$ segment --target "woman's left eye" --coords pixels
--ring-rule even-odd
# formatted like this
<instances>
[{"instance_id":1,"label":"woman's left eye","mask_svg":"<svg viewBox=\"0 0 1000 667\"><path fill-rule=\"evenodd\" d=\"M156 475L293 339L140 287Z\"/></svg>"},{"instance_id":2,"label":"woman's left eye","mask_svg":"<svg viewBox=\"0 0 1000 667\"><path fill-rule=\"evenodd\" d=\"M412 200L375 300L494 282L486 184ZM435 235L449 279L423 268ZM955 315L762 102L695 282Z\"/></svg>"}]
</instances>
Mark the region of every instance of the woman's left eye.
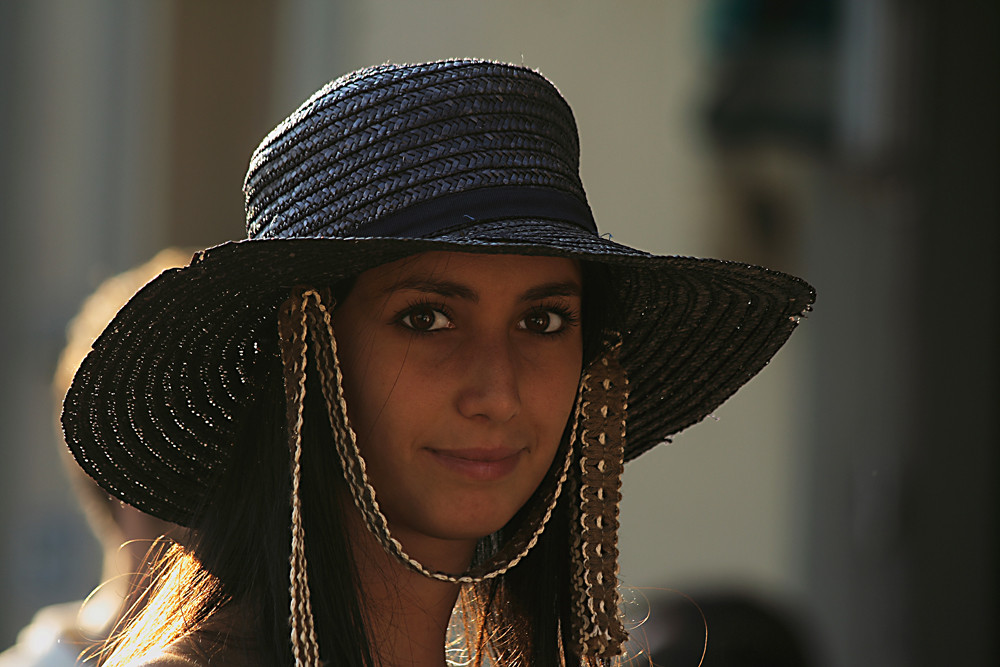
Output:
<instances>
[{"instance_id":1,"label":"woman's left eye","mask_svg":"<svg viewBox=\"0 0 1000 667\"><path fill-rule=\"evenodd\" d=\"M524 329L533 333L546 334L556 333L564 328L565 324L565 318L558 313L551 310L540 310L531 313L518 323L518 328Z\"/></svg>"}]
</instances>

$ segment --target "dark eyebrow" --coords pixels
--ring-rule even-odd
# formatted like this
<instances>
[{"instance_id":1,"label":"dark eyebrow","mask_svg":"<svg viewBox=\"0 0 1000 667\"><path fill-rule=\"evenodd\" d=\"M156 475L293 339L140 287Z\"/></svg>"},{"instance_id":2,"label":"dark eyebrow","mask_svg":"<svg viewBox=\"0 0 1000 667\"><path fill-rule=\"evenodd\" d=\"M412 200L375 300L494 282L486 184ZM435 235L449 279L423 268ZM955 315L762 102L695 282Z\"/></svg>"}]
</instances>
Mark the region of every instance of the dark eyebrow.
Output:
<instances>
[{"instance_id":1,"label":"dark eyebrow","mask_svg":"<svg viewBox=\"0 0 1000 667\"><path fill-rule=\"evenodd\" d=\"M479 300L478 294L466 286L456 283L447 281L410 277L391 284L382 291L386 295L399 290L410 290L435 294L445 297L458 298L474 302Z\"/></svg>"},{"instance_id":2,"label":"dark eyebrow","mask_svg":"<svg viewBox=\"0 0 1000 667\"><path fill-rule=\"evenodd\" d=\"M478 304L479 296L475 291L464 285L455 282L414 277L403 279L388 286L382 292L386 295L399 290L410 290L440 295L447 298L458 298ZM556 296L577 297L581 295L581 287L576 281L563 281L542 284L526 290L519 298L523 301L532 301Z\"/></svg>"},{"instance_id":3,"label":"dark eyebrow","mask_svg":"<svg viewBox=\"0 0 1000 667\"><path fill-rule=\"evenodd\" d=\"M531 301L555 296L576 297L580 297L582 290L580 284L574 281L563 281L543 284L529 289L520 297L524 301Z\"/></svg>"}]
</instances>

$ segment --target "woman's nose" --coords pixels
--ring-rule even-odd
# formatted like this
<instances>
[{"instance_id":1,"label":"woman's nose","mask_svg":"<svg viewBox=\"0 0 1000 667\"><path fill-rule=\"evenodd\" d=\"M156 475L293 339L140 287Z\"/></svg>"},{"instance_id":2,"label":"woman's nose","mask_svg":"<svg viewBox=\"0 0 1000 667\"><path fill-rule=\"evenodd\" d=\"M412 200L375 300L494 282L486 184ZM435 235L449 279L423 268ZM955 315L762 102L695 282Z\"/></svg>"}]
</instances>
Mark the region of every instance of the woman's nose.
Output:
<instances>
[{"instance_id":1,"label":"woman's nose","mask_svg":"<svg viewBox=\"0 0 1000 667\"><path fill-rule=\"evenodd\" d=\"M505 336L492 340L482 338L470 344L467 354L463 356L462 380L458 394L457 405L459 412L467 418L483 417L499 423L508 421L518 414L521 405L518 382L518 371L513 352Z\"/></svg>"}]
</instances>

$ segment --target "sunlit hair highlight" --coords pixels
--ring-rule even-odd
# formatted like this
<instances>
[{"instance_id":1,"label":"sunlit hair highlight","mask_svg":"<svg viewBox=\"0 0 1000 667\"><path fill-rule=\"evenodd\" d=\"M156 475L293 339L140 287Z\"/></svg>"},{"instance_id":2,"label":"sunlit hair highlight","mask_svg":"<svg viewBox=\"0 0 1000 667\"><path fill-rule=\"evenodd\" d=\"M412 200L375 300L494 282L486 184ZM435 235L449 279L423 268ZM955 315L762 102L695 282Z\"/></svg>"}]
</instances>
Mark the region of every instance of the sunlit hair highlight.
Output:
<instances>
[{"instance_id":1,"label":"sunlit hair highlight","mask_svg":"<svg viewBox=\"0 0 1000 667\"><path fill-rule=\"evenodd\" d=\"M99 654L101 667L123 667L137 660L162 653L171 645L192 631L225 602L218 579L204 569L196 557L180 545L164 543L161 547L165 552L151 574L152 586L145 590L134 603L133 608L141 608L141 612L122 629L114 634L107 645ZM139 582L137 586L140 591L144 582Z\"/></svg>"}]
</instances>

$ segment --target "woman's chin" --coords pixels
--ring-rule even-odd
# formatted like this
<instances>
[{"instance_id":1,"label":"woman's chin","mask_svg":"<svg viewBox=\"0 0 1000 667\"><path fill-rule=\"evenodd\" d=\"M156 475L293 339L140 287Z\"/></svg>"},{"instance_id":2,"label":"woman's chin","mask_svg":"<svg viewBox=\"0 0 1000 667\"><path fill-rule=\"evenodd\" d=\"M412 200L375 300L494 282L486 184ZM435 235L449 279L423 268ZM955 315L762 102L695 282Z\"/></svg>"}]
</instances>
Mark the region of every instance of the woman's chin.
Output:
<instances>
[{"instance_id":1,"label":"woman's chin","mask_svg":"<svg viewBox=\"0 0 1000 667\"><path fill-rule=\"evenodd\" d=\"M479 540L492 534L503 528L509 520L508 516L494 515L488 516L469 516L416 526L390 521L389 526L393 535L403 546L407 553L428 568L458 574L466 570Z\"/></svg>"},{"instance_id":2,"label":"woman's chin","mask_svg":"<svg viewBox=\"0 0 1000 667\"><path fill-rule=\"evenodd\" d=\"M390 521L390 531L405 545L407 541L436 541L444 543L470 543L474 544L479 540L496 532L506 525L507 519L490 518L453 521L437 524L424 525L418 528L411 526L398 524Z\"/></svg>"}]
</instances>

